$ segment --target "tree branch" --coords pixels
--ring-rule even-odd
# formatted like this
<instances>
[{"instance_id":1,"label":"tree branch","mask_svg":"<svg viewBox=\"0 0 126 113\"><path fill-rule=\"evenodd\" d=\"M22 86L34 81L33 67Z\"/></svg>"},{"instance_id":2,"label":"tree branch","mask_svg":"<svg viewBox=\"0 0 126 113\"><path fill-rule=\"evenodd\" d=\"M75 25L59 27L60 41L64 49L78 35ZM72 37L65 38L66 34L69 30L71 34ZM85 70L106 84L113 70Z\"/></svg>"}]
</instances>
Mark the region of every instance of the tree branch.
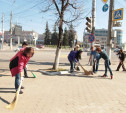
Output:
<instances>
[{"instance_id":1,"label":"tree branch","mask_svg":"<svg viewBox=\"0 0 126 113\"><path fill-rule=\"evenodd\" d=\"M61 14L59 8L55 0L53 0L54 3L59 14L60 17Z\"/></svg>"},{"instance_id":2,"label":"tree branch","mask_svg":"<svg viewBox=\"0 0 126 113\"><path fill-rule=\"evenodd\" d=\"M67 0L67 1L63 9L65 11L67 7L69 4L69 0Z\"/></svg>"},{"instance_id":3,"label":"tree branch","mask_svg":"<svg viewBox=\"0 0 126 113\"><path fill-rule=\"evenodd\" d=\"M73 5L74 4L69 3L69 4L72 8L76 9L78 8Z\"/></svg>"}]
</instances>

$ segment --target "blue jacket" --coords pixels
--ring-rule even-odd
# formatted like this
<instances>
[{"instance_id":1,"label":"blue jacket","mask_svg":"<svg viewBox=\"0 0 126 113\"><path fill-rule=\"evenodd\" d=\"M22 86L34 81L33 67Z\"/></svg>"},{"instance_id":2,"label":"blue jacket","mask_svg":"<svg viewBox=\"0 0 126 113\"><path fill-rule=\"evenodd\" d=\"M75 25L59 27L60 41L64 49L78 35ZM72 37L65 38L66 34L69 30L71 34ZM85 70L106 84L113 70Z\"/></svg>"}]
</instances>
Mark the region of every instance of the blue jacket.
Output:
<instances>
[{"instance_id":1,"label":"blue jacket","mask_svg":"<svg viewBox=\"0 0 126 113\"><path fill-rule=\"evenodd\" d=\"M68 56L68 60L71 61L77 62L76 55L77 52L75 51L71 51Z\"/></svg>"}]
</instances>

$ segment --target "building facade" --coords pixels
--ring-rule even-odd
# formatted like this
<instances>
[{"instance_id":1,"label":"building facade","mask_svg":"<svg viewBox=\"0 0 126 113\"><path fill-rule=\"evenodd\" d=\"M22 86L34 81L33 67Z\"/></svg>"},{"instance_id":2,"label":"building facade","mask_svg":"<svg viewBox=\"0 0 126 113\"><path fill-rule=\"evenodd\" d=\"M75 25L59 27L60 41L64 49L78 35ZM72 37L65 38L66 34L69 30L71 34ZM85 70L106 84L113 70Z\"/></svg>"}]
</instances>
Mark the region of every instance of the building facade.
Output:
<instances>
[{"instance_id":1,"label":"building facade","mask_svg":"<svg viewBox=\"0 0 126 113\"><path fill-rule=\"evenodd\" d=\"M106 48L107 43L108 31L107 29L96 29L95 32L95 44L99 44L102 46L100 47ZM122 30L118 30L120 29L116 30L118 29L114 30L116 31L116 35L115 38L112 39L113 48L116 48L118 45L119 47L122 42ZM85 33L84 38L84 45L86 48L90 48L91 44L91 42L90 44L88 40L89 34L90 33Z\"/></svg>"},{"instance_id":2,"label":"building facade","mask_svg":"<svg viewBox=\"0 0 126 113\"><path fill-rule=\"evenodd\" d=\"M18 43L18 37L20 37L20 43L24 42L25 41L29 42L27 43L32 43L36 40L38 40L38 36L39 34L37 32L33 31L22 31L22 32L21 36L16 36L12 35L13 43ZM9 31L5 31L4 34L4 41L8 43L10 42L10 38L11 36Z\"/></svg>"}]
</instances>

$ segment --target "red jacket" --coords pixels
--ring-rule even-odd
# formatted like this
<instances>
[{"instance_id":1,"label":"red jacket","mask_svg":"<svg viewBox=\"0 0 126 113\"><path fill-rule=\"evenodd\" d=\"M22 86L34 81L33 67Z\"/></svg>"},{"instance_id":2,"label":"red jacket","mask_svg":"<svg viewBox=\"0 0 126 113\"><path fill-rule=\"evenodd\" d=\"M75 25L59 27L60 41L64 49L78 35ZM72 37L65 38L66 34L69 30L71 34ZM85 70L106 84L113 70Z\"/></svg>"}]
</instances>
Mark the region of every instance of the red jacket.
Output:
<instances>
[{"instance_id":1,"label":"red jacket","mask_svg":"<svg viewBox=\"0 0 126 113\"><path fill-rule=\"evenodd\" d=\"M22 48L10 61L10 67L9 65L10 69L11 72L12 76L12 77L21 72L22 72L28 62L30 58L31 57L27 57L23 55L23 52L25 48Z\"/></svg>"}]
</instances>

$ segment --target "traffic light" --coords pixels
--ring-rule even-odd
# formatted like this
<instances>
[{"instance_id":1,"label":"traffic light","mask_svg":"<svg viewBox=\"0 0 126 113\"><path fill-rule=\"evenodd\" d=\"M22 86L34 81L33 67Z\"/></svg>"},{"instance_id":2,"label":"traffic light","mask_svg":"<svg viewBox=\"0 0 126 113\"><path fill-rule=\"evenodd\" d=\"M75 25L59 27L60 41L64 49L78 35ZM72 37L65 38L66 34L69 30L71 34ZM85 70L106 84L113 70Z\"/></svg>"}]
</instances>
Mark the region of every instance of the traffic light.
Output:
<instances>
[{"instance_id":1,"label":"traffic light","mask_svg":"<svg viewBox=\"0 0 126 113\"><path fill-rule=\"evenodd\" d=\"M90 17L91 18L87 17L86 18L87 22L86 23L87 27L86 28L87 32L89 32L89 34L92 30L92 18Z\"/></svg>"}]
</instances>

